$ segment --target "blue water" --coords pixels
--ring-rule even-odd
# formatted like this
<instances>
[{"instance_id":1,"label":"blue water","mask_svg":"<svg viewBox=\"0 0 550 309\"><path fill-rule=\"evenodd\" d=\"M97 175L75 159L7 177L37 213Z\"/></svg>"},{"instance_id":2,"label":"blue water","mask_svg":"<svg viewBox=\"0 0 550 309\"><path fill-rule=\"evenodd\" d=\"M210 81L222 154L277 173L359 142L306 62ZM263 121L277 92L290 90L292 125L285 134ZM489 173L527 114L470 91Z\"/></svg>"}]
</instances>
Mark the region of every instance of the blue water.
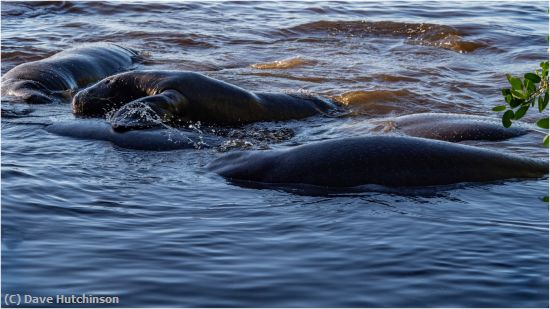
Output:
<instances>
[{"instance_id":1,"label":"blue water","mask_svg":"<svg viewBox=\"0 0 550 309\"><path fill-rule=\"evenodd\" d=\"M2 109L35 109L28 115L2 119L2 293L23 293L35 295L86 294L120 296L120 306L256 307L549 307L548 206L540 200L548 193L548 178L504 181L407 190L331 191L323 189L241 187L205 170L205 166L228 148L284 148L317 140L364 134L374 119L421 112L455 112L499 117L489 109L501 102L500 88L506 86L505 74L531 71L547 56L548 4L544 2L507 3L479 2L410 2L366 2L278 3L274 2L146 3L2 3L2 73L21 63L40 59L77 44L102 41L119 42L151 54L139 68L192 70L256 91L304 91L341 97L356 111L353 117L327 119L318 117L300 121L258 124L234 129L235 138L223 147L158 152L123 149L104 141L71 139L45 132L44 124L74 119L67 104L33 106L3 101ZM535 133L502 142L473 142L469 144L537 158L548 158L548 151L540 146L541 134ZM425 38L420 30L408 36L397 30L362 27L361 22L431 23L444 39ZM295 134L276 142L258 134L262 128L293 130ZM295 58L298 65L287 64L278 68L258 69L254 65ZM526 118L527 123L537 119L535 112Z\"/></svg>"}]
</instances>

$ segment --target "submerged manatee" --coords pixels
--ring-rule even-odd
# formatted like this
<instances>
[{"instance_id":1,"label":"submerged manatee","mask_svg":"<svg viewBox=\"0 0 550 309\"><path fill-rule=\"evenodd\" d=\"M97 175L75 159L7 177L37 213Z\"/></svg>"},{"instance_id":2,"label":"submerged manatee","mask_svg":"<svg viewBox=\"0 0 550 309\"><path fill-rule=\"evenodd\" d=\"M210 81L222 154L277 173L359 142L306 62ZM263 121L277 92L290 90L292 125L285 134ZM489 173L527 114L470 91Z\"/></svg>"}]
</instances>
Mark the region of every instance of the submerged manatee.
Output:
<instances>
[{"instance_id":1,"label":"submerged manatee","mask_svg":"<svg viewBox=\"0 0 550 309\"><path fill-rule=\"evenodd\" d=\"M69 93L107 76L129 69L140 57L136 51L115 44L105 43L97 43L69 49L58 53L48 58L19 65L7 72L2 78L2 96L15 96L28 103L50 103L62 97L67 97Z\"/></svg>"},{"instance_id":2,"label":"submerged manatee","mask_svg":"<svg viewBox=\"0 0 550 309\"><path fill-rule=\"evenodd\" d=\"M254 182L280 184L303 184L332 187L351 187L369 184L389 186L420 186L443 185L464 182L473 182L490 181L513 178L533 178L540 177L548 173L548 162L528 159L481 148L421 138L390 136L373 136L324 141L295 147L287 150L243 152L230 153L215 160L209 165L209 169L227 178Z\"/></svg>"},{"instance_id":3,"label":"submerged manatee","mask_svg":"<svg viewBox=\"0 0 550 309\"><path fill-rule=\"evenodd\" d=\"M194 148L203 148L220 145L222 139L218 137L188 131L151 129L145 130L125 132L115 132L108 123L102 120L81 120L77 121L71 121L54 123L45 127L45 130L58 135L82 139L88 139L108 141L119 147L140 150L170 150Z\"/></svg>"},{"instance_id":4,"label":"submerged manatee","mask_svg":"<svg viewBox=\"0 0 550 309\"><path fill-rule=\"evenodd\" d=\"M294 94L251 92L231 84L208 77L198 73L183 71L131 71L111 76L79 92L73 99L72 105L74 114L85 116L103 116L113 110L117 110L111 121L113 128L119 130L139 129L156 126L160 122L172 123L186 121L199 121L212 124L223 125L243 124L260 121L273 121L303 118L322 113L337 107L332 101L318 97Z\"/></svg>"},{"instance_id":5,"label":"submerged manatee","mask_svg":"<svg viewBox=\"0 0 550 309\"><path fill-rule=\"evenodd\" d=\"M481 116L459 114L437 113L422 113L402 116L393 118L384 119L376 122L380 123L375 130L401 132L411 136L428 138L453 142L457 142L467 140L486 140L495 141L502 140L527 134L530 130L524 127L517 127L505 128L499 119Z\"/></svg>"}]
</instances>

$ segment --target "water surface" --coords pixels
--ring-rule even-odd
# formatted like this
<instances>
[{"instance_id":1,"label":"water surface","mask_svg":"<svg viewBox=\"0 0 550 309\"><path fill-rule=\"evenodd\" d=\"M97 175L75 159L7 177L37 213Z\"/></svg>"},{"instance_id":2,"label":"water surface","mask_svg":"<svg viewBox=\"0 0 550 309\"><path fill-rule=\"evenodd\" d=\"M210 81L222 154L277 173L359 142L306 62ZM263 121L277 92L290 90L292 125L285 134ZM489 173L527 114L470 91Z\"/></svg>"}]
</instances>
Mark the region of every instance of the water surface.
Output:
<instances>
[{"instance_id":1,"label":"water surface","mask_svg":"<svg viewBox=\"0 0 550 309\"><path fill-rule=\"evenodd\" d=\"M548 4L544 2L409 2L293 2L91 3L86 2L2 3L2 73L21 63L41 59L73 46L91 42L119 42L150 55L138 68L191 70L256 91L304 91L336 98L354 112L347 117L315 117L300 121L256 124L224 133L228 142L220 147L159 152L124 149L102 141L72 139L45 132L44 124L73 119L68 103L40 106L3 102L2 109L14 111L33 109L29 114L2 118L2 293L22 292L43 295L82 293L120 296L123 306L199 306L424 307L548 307L548 207L539 199L548 193L548 179L518 180L407 190L376 190L344 192L290 188L256 188L234 185L203 168L223 151L235 148L283 148L319 140L368 134L373 119L423 112L452 112L499 117L489 110L502 101L499 89L506 86L505 74L531 71L547 56ZM499 142L467 142L473 145L539 158L548 157L548 151L540 147L541 133Z\"/></svg>"}]
</instances>

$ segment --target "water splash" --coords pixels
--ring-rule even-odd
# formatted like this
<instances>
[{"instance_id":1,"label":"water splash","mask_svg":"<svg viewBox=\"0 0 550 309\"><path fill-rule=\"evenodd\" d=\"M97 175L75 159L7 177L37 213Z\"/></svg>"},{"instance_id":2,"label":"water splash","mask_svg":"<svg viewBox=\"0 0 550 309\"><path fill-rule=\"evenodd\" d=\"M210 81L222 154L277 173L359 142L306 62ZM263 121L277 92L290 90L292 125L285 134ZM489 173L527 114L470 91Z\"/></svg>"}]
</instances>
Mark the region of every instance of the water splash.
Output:
<instances>
[{"instance_id":1,"label":"water splash","mask_svg":"<svg viewBox=\"0 0 550 309\"><path fill-rule=\"evenodd\" d=\"M125 105L121 108L115 111L110 112L106 117L108 122L115 126L123 125L125 127L132 128L134 127L139 128L148 127L165 126L163 119L149 105L139 101L137 102L131 102Z\"/></svg>"},{"instance_id":2,"label":"water splash","mask_svg":"<svg viewBox=\"0 0 550 309\"><path fill-rule=\"evenodd\" d=\"M148 128L160 128L164 129L164 133L168 141L178 144L185 141L196 149L200 149L211 146L204 141L204 133L201 129L201 123L199 122L188 124L188 129L195 133L197 138L191 138L187 132L171 126L148 105L141 102L134 102L126 105L122 108L117 110L111 110L106 116L106 121L112 125L123 124L131 128L134 127L139 129Z\"/></svg>"},{"instance_id":3,"label":"water splash","mask_svg":"<svg viewBox=\"0 0 550 309\"><path fill-rule=\"evenodd\" d=\"M270 145L284 142L294 137L295 135L295 131L287 127L279 128L265 127L259 123L255 125L251 125L243 128L233 129L223 129L217 130L216 134L223 137L228 138L228 140L221 145L218 149L221 152L225 152L234 149L270 149Z\"/></svg>"}]
</instances>

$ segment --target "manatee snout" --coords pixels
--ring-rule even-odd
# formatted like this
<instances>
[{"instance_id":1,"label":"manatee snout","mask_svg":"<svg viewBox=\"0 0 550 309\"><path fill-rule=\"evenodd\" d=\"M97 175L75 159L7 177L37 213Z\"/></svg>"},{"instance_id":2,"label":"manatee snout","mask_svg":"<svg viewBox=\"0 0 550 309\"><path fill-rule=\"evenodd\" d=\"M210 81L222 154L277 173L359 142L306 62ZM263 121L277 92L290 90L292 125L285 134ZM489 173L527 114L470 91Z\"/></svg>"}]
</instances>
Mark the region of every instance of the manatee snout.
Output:
<instances>
[{"instance_id":1,"label":"manatee snout","mask_svg":"<svg viewBox=\"0 0 550 309\"><path fill-rule=\"evenodd\" d=\"M100 98L95 98L87 95L86 90L82 90L76 94L73 98L72 103L72 110L75 115L81 116L98 117L104 115L104 107L98 102Z\"/></svg>"},{"instance_id":2,"label":"manatee snout","mask_svg":"<svg viewBox=\"0 0 550 309\"><path fill-rule=\"evenodd\" d=\"M106 115L106 114L123 105L126 102L117 102L117 100L114 100L101 94L96 94L93 88L89 88L79 91L73 98L72 103L72 110L74 114L78 116L91 117L102 117Z\"/></svg>"}]
</instances>

